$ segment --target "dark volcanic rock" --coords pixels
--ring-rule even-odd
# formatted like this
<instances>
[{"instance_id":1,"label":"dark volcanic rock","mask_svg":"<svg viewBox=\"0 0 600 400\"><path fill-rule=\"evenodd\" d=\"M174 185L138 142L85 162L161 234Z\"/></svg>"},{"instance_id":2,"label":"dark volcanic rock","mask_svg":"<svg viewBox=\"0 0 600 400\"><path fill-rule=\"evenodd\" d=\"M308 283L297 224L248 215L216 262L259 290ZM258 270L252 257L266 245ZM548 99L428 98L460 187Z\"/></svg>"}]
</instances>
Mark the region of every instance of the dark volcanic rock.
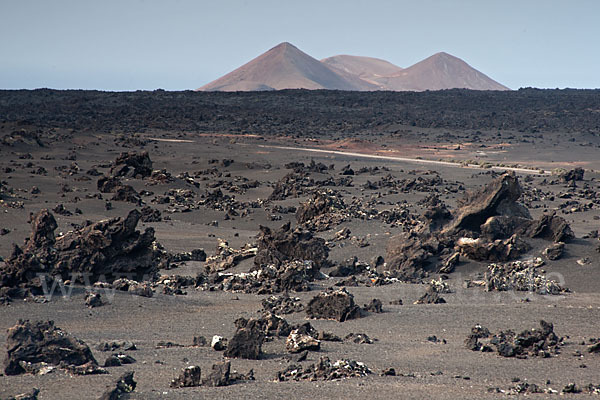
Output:
<instances>
[{"instance_id":1,"label":"dark volcanic rock","mask_svg":"<svg viewBox=\"0 0 600 400\"><path fill-rule=\"evenodd\" d=\"M312 233L298 229L292 230L288 222L278 230L274 231L267 227L261 226L257 245L259 250L253 262L258 266L273 264L277 266L282 264L286 261L301 260L299 261L309 260L313 262L317 270L328 265L328 259L329 250L325 243L324 239L314 237Z\"/></svg>"},{"instance_id":2,"label":"dark volcanic rock","mask_svg":"<svg viewBox=\"0 0 600 400\"><path fill-rule=\"evenodd\" d=\"M439 295L439 294L431 285L426 291L424 295L422 295L419 299L414 302L414 304L441 304L446 303L445 299Z\"/></svg>"},{"instance_id":3,"label":"dark volcanic rock","mask_svg":"<svg viewBox=\"0 0 600 400\"><path fill-rule=\"evenodd\" d=\"M4 363L6 375L15 375L35 371L40 363L45 363L58 366L76 366L97 368L98 364L88 346L82 341L56 327L53 321L31 323L27 320L20 320L16 325L8 329L6 344L7 350L7 355Z\"/></svg>"},{"instance_id":4,"label":"dark volcanic rock","mask_svg":"<svg viewBox=\"0 0 600 400\"><path fill-rule=\"evenodd\" d=\"M118 188L122 186L121 180L117 177L112 177L114 176L108 177L104 176L99 178L97 182L97 186L98 190L102 193L114 193Z\"/></svg>"},{"instance_id":5,"label":"dark volcanic rock","mask_svg":"<svg viewBox=\"0 0 600 400\"><path fill-rule=\"evenodd\" d=\"M100 293L93 293L89 292L91 293L86 294L85 301L85 305L90 308L92 308L99 307L104 305L104 302Z\"/></svg>"},{"instance_id":6,"label":"dark volcanic rock","mask_svg":"<svg viewBox=\"0 0 600 400\"><path fill-rule=\"evenodd\" d=\"M152 162L147 152L144 151L140 153L134 152L125 152L120 154L115 161L114 165L111 169L111 174L118 177L123 176L135 178L143 178L151 176L152 172Z\"/></svg>"},{"instance_id":7,"label":"dark volcanic rock","mask_svg":"<svg viewBox=\"0 0 600 400\"><path fill-rule=\"evenodd\" d=\"M286 340L286 350L291 353L299 353L307 350L314 351L318 351L320 348L320 341L316 339L310 335L303 333L299 329L295 329L291 331Z\"/></svg>"},{"instance_id":8,"label":"dark volcanic rock","mask_svg":"<svg viewBox=\"0 0 600 400\"><path fill-rule=\"evenodd\" d=\"M544 248L543 255L545 256L550 260L556 260L561 258L564 252L565 245L563 242L559 242L551 245L545 249Z\"/></svg>"},{"instance_id":9,"label":"dark volcanic rock","mask_svg":"<svg viewBox=\"0 0 600 400\"><path fill-rule=\"evenodd\" d=\"M585 171L583 168L579 167L576 168L571 170L560 172L558 176L563 182L578 181L579 181L583 180Z\"/></svg>"},{"instance_id":10,"label":"dark volcanic rock","mask_svg":"<svg viewBox=\"0 0 600 400\"><path fill-rule=\"evenodd\" d=\"M121 366L127 364L132 364L136 362L136 360L132 357L126 354L122 353L115 353L108 357L105 361L103 366L106 367L114 367Z\"/></svg>"},{"instance_id":11,"label":"dark volcanic rock","mask_svg":"<svg viewBox=\"0 0 600 400\"><path fill-rule=\"evenodd\" d=\"M414 231L407 233L403 233L392 237L388 243L386 257L387 262L386 269L394 273L396 277L402 280L414 282L418 282L427 275L427 271L430 263L430 258L437 255L445 248L453 248L453 240L436 234L421 233Z\"/></svg>"},{"instance_id":12,"label":"dark volcanic rock","mask_svg":"<svg viewBox=\"0 0 600 400\"><path fill-rule=\"evenodd\" d=\"M230 361L224 361L213 364L210 374L205 378L201 380L201 368L198 366L190 366L183 369L178 377L172 380L170 385L172 388L193 387L199 386L216 387L226 386L238 381L254 380L254 375L252 370L246 374L241 374L235 371L231 371L231 366Z\"/></svg>"},{"instance_id":13,"label":"dark volcanic rock","mask_svg":"<svg viewBox=\"0 0 600 400\"><path fill-rule=\"evenodd\" d=\"M183 368L179 376L171 381L170 387L174 388L191 387L200 386L202 382L201 381L201 368L198 366L187 366L189 367Z\"/></svg>"},{"instance_id":14,"label":"dark volcanic rock","mask_svg":"<svg viewBox=\"0 0 600 400\"><path fill-rule=\"evenodd\" d=\"M369 304L365 304L363 308L364 312L365 311L376 313L383 313L382 302L381 300L377 299L372 299L372 300Z\"/></svg>"},{"instance_id":15,"label":"dark volcanic rock","mask_svg":"<svg viewBox=\"0 0 600 400\"><path fill-rule=\"evenodd\" d=\"M332 319L341 322L352 319L360 318L362 314L360 307L355 304L352 295L342 288L337 290L330 290L320 293L309 302L306 308L306 313L309 318L320 319Z\"/></svg>"},{"instance_id":16,"label":"dark volcanic rock","mask_svg":"<svg viewBox=\"0 0 600 400\"><path fill-rule=\"evenodd\" d=\"M135 229L141 214L135 210L131 211L125 219L115 218L100 221L69 232L55 239L54 232L57 226L54 216L45 208L35 216L32 223L32 232L23 250L15 246L15 250L0 271L0 287L5 288L21 287L30 289L35 294L41 294L43 284L40 275L48 281L57 278L64 280L72 279L88 283L100 280L110 282L120 276L131 276L138 279L153 277L157 271L158 260L153 249L154 233L153 228L147 228L145 232L141 233Z\"/></svg>"},{"instance_id":17,"label":"dark volcanic rock","mask_svg":"<svg viewBox=\"0 0 600 400\"><path fill-rule=\"evenodd\" d=\"M492 242L488 242L480 238L476 239L466 238L461 238L456 242L460 250L460 254L473 260L482 261L503 262L516 259L531 249L531 246L516 235L514 235L505 240L496 240Z\"/></svg>"},{"instance_id":18,"label":"dark volcanic rock","mask_svg":"<svg viewBox=\"0 0 600 400\"><path fill-rule=\"evenodd\" d=\"M279 296L272 295L262 300L262 307L267 311L278 315L289 314L302 311L304 310L304 306L301 301L298 297L290 297L287 292Z\"/></svg>"},{"instance_id":19,"label":"dark volcanic rock","mask_svg":"<svg viewBox=\"0 0 600 400\"><path fill-rule=\"evenodd\" d=\"M349 334L345 336L344 340L350 341L357 344L373 344L374 340L370 338L367 334L363 333L349 333Z\"/></svg>"},{"instance_id":20,"label":"dark volcanic rock","mask_svg":"<svg viewBox=\"0 0 600 400\"><path fill-rule=\"evenodd\" d=\"M6 400L38 400L38 396L40 392L40 390L36 388L33 388L30 392L24 393L19 394L15 396L6 398Z\"/></svg>"},{"instance_id":21,"label":"dark volcanic rock","mask_svg":"<svg viewBox=\"0 0 600 400\"><path fill-rule=\"evenodd\" d=\"M487 269L484 279L485 288L488 292L493 290L502 291L510 290L519 291L525 291L532 292L544 295L548 294L553 295L558 295L570 291L557 282L548 278L536 270L544 264L541 258L532 260L520 261L519 260L504 264L490 264Z\"/></svg>"},{"instance_id":22,"label":"dark volcanic rock","mask_svg":"<svg viewBox=\"0 0 600 400\"><path fill-rule=\"evenodd\" d=\"M158 222L162 221L162 215L160 211L149 206L148 206L141 208L141 218L142 222Z\"/></svg>"},{"instance_id":23,"label":"dark volcanic rock","mask_svg":"<svg viewBox=\"0 0 600 400\"><path fill-rule=\"evenodd\" d=\"M111 200L116 201L122 201L132 203L138 205L142 205L142 200L139 194L132 186L128 185L122 185L117 187Z\"/></svg>"},{"instance_id":24,"label":"dark volcanic rock","mask_svg":"<svg viewBox=\"0 0 600 400\"><path fill-rule=\"evenodd\" d=\"M348 211L341 195L331 190L324 191L316 191L313 196L301 204L296 213L296 217L298 224L307 226L319 231L329 230L332 226L337 225L345 220L345 215Z\"/></svg>"},{"instance_id":25,"label":"dark volcanic rock","mask_svg":"<svg viewBox=\"0 0 600 400\"><path fill-rule=\"evenodd\" d=\"M334 380L355 377L363 377L373 372L364 364L353 360L343 359L332 363L328 357L322 357L318 363L312 364L306 368L300 365L294 364L289 365L285 370L278 372L277 377L278 381L296 380L294 381L305 380L313 381L318 380Z\"/></svg>"},{"instance_id":26,"label":"dark volcanic rock","mask_svg":"<svg viewBox=\"0 0 600 400\"><path fill-rule=\"evenodd\" d=\"M436 194L430 194L424 199L423 205L427 208L423 214L429 225L429 231L436 231L440 229L452 219L452 215L443 202L439 198Z\"/></svg>"},{"instance_id":27,"label":"dark volcanic rock","mask_svg":"<svg viewBox=\"0 0 600 400\"><path fill-rule=\"evenodd\" d=\"M227 361L214 363L211 372L208 377L205 378L202 383L205 386L216 387L227 386L230 382L230 368L231 366L229 361Z\"/></svg>"},{"instance_id":28,"label":"dark volcanic rock","mask_svg":"<svg viewBox=\"0 0 600 400\"><path fill-rule=\"evenodd\" d=\"M272 192L268 199L269 200L284 200L289 197L298 197L308 192L308 185L304 174L289 173L276 183Z\"/></svg>"},{"instance_id":29,"label":"dark volcanic rock","mask_svg":"<svg viewBox=\"0 0 600 400\"><path fill-rule=\"evenodd\" d=\"M252 271L248 273L236 274L219 274L210 277L217 283L220 281L220 288L227 291L238 292L264 294L270 294L288 291L309 291L310 287L309 282L313 281L315 277L319 275L319 271L312 261L289 261L278 266L272 265L262 265L258 267L253 267Z\"/></svg>"},{"instance_id":30,"label":"dark volcanic rock","mask_svg":"<svg viewBox=\"0 0 600 400\"><path fill-rule=\"evenodd\" d=\"M224 354L225 357L251 359L255 360L259 359L262 353L262 346L265 336L263 330L261 321L251 318L251 319L239 324L238 328L232 339L228 341L227 349Z\"/></svg>"},{"instance_id":31,"label":"dark volcanic rock","mask_svg":"<svg viewBox=\"0 0 600 400\"><path fill-rule=\"evenodd\" d=\"M331 277L346 277L352 275L359 274L367 269L368 265L359 261L357 257L352 257L335 266L336 267L327 273Z\"/></svg>"},{"instance_id":32,"label":"dark volcanic rock","mask_svg":"<svg viewBox=\"0 0 600 400\"><path fill-rule=\"evenodd\" d=\"M541 320L539 329L533 329L522 331L519 335L511 330L502 331L495 335L483 343L479 343L479 339L489 337L489 332L484 328L478 327L488 334L488 335L477 335L473 327L472 332L466 341L467 347L475 351L491 351L492 347L495 348L498 354L504 357L510 357L527 358L527 356L534 356L549 357L553 354L557 354L562 344L562 340L554 332L552 323Z\"/></svg>"},{"instance_id":33,"label":"dark volcanic rock","mask_svg":"<svg viewBox=\"0 0 600 400\"><path fill-rule=\"evenodd\" d=\"M557 242L567 242L575 237L573 232L566 220L563 218L554 214L547 214L542 216L539 220L533 221L527 226L522 228L523 234L529 237L536 238L540 238Z\"/></svg>"},{"instance_id":34,"label":"dark volcanic rock","mask_svg":"<svg viewBox=\"0 0 600 400\"><path fill-rule=\"evenodd\" d=\"M129 398L128 394L134 391L137 384L133 378L135 372L131 371L123 374L117 382L115 388L111 390L106 391L98 400L123 400Z\"/></svg>"},{"instance_id":35,"label":"dark volcanic rock","mask_svg":"<svg viewBox=\"0 0 600 400\"><path fill-rule=\"evenodd\" d=\"M460 230L476 231L480 231L480 226L486 222L488 218L499 215L531 219L529 212L525 207L517 203L518 198L521 196L522 190L519 184L518 179L514 173L505 173L480 190L468 193L463 201L463 205L456 211L454 221L443 230L448 233L462 231Z\"/></svg>"}]
</instances>

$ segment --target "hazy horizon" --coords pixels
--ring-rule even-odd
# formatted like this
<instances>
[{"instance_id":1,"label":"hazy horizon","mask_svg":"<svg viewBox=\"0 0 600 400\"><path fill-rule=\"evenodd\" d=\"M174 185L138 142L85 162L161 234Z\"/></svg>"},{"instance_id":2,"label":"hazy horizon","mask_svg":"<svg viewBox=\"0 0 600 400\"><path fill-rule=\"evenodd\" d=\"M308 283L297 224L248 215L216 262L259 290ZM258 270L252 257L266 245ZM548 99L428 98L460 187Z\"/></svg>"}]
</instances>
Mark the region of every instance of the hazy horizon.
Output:
<instances>
[{"instance_id":1,"label":"hazy horizon","mask_svg":"<svg viewBox=\"0 0 600 400\"><path fill-rule=\"evenodd\" d=\"M17 2L0 2L0 53L4 59L0 66L0 89L31 89L35 88L125 90L193 90L237 68L281 42L289 42L317 59L343 54L380 58L402 67L407 67L438 52L446 52L462 59L474 68L512 89L523 87L554 88L600 88L598 42L600 27L595 21L600 12L600 2L585 0L569 3L558 1L522 1L484 2L469 0L451 2L430 0L417 3L401 1L310 1L289 4L275 1L244 1L212 2L184 0L169 2L146 0L91 2L87 1L61 0L53 2L25 0Z\"/></svg>"}]
</instances>

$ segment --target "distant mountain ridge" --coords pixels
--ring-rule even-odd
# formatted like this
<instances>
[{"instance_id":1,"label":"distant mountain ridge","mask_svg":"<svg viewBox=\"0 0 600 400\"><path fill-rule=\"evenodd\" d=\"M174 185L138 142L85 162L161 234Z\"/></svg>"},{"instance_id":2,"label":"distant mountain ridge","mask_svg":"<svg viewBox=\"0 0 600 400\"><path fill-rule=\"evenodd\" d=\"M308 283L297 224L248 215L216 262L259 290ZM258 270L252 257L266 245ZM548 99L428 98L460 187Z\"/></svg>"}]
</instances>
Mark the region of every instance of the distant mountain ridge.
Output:
<instances>
[{"instance_id":1,"label":"distant mountain ridge","mask_svg":"<svg viewBox=\"0 0 600 400\"><path fill-rule=\"evenodd\" d=\"M476 90L511 90L505 86L495 81L458 58L446 53L438 53L405 69L381 59L358 56L340 55L326 58L320 61L303 52L291 44L283 42L226 75L197 89L201 91L255 91L293 89L320 89L362 91L388 90L393 91L418 91L460 88Z\"/></svg>"}]
</instances>

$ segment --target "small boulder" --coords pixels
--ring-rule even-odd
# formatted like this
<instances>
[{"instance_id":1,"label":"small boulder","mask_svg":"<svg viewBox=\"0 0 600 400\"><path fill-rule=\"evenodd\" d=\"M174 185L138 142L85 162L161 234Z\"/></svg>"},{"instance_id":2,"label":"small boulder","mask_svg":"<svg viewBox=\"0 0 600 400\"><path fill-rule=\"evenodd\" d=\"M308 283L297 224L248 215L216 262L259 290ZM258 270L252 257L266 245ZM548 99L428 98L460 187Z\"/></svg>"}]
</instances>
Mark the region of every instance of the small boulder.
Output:
<instances>
[{"instance_id":1,"label":"small boulder","mask_svg":"<svg viewBox=\"0 0 600 400\"><path fill-rule=\"evenodd\" d=\"M292 330L286 340L286 350L291 353L298 353L307 350L314 351L318 351L320 348L320 341L307 334L302 333L297 329Z\"/></svg>"},{"instance_id":2,"label":"small boulder","mask_svg":"<svg viewBox=\"0 0 600 400\"><path fill-rule=\"evenodd\" d=\"M182 369L179 376L171 381L170 387L175 388L189 387L193 387L200 386L202 382L201 379L201 368L198 366L189 366Z\"/></svg>"},{"instance_id":3,"label":"small boulder","mask_svg":"<svg viewBox=\"0 0 600 400\"><path fill-rule=\"evenodd\" d=\"M320 319L330 319L342 322L352 319L360 318L362 314L360 307L355 304L353 296L343 288L342 289L325 291L320 293L309 302L306 308L306 313L309 318Z\"/></svg>"},{"instance_id":4,"label":"small boulder","mask_svg":"<svg viewBox=\"0 0 600 400\"><path fill-rule=\"evenodd\" d=\"M262 353L262 346L265 336L262 327L261 321L251 318L244 323L240 321L238 328L232 339L228 341L228 344L224 354L225 357L251 359L255 360L259 359Z\"/></svg>"}]
</instances>

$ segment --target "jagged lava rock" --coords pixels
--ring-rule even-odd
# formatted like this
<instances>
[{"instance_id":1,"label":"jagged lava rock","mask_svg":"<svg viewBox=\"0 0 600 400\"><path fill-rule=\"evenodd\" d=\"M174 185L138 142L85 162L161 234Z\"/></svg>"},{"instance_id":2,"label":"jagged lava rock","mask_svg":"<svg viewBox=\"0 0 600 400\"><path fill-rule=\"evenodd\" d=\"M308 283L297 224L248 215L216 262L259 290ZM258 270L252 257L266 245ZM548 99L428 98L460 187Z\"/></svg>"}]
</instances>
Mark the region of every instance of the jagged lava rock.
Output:
<instances>
[{"instance_id":1,"label":"jagged lava rock","mask_svg":"<svg viewBox=\"0 0 600 400\"><path fill-rule=\"evenodd\" d=\"M262 353L262 346L265 336L262 327L261 321L253 318L248 320L240 319L236 322L238 328L232 339L228 341L227 349L225 351L224 356L232 358L242 358L255 360L259 359Z\"/></svg>"},{"instance_id":2,"label":"jagged lava rock","mask_svg":"<svg viewBox=\"0 0 600 400\"><path fill-rule=\"evenodd\" d=\"M305 260L309 260L313 262L316 267L317 273L320 268L328 266L328 260L329 250L325 243L325 239L314 237L311 232L299 229L291 230L290 223L287 223L278 230L274 231L267 227L260 226L260 232L257 245L258 251L254 261L256 266L272 264L278 266L282 264L286 261Z\"/></svg>"},{"instance_id":3,"label":"jagged lava rock","mask_svg":"<svg viewBox=\"0 0 600 400\"><path fill-rule=\"evenodd\" d=\"M298 353L306 350L317 351L320 349L320 341L307 334L301 333L299 329L295 329L291 331L286 340L286 350L291 353Z\"/></svg>"},{"instance_id":4,"label":"jagged lava rock","mask_svg":"<svg viewBox=\"0 0 600 400\"><path fill-rule=\"evenodd\" d=\"M8 329L6 344L7 350L7 355L4 362L6 375L15 375L27 372L31 364L47 363L53 365L60 365L79 366L88 365L96 368L98 364L90 349L84 342L55 326L53 321L40 321L33 323L27 320L20 320L16 325Z\"/></svg>"},{"instance_id":5,"label":"jagged lava rock","mask_svg":"<svg viewBox=\"0 0 600 400\"><path fill-rule=\"evenodd\" d=\"M154 232L153 228L147 228L144 233L137 232L136 227L141 215L139 211L133 209L125 219L118 217L97 222L55 238L54 231L57 227L54 217L47 209L43 209L33 219L31 236L22 250L16 245L12 255L0 272L0 287L26 287L35 289L41 295L40 273L50 278L59 277L63 279L83 279L84 274L91 283L100 280L110 282L121 276L126 276L141 280L153 277L157 273L159 260L153 248Z\"/></svg>"},{"instance_id":6,"label":"jagged lava rock","mask_svg":"<svg viewBox=\"0 0 600 400\"><path fill-rule=\"evenodd\" d=\"M343 288L336 290L330 290L320 293L312 299L311 299L306 308L306 313L309 318L320 319L330 319L342 322L352 319L360 318L362 314L360 307L355 304L353 296Z\"/></svg>"},{"instance_id":7,"label":"jagged lava rock","mask_svg":"<svg viewBox=\"0 0 600 400\"><path fill-rule=\"evenodd\" d=\"M123 152L117 157L111 170L111 174L118 177L123 176L135 178L143 178L151 176L153 170L152 167L152 162L147 152L144 151L140 153L134 152Z\"/></svg>"}]
</instances>

